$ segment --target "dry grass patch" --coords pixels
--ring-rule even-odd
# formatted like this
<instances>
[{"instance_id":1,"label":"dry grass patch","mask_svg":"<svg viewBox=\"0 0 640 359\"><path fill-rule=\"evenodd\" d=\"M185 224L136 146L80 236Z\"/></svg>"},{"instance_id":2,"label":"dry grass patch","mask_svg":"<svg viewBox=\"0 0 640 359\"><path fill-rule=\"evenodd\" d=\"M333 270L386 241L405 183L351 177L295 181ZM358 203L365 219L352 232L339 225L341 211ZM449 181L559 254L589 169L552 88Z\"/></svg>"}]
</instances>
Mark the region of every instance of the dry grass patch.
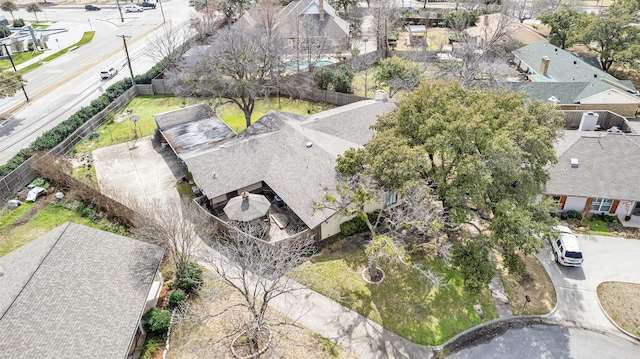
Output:
<instances>
[{"instance_id":1,"label":"dry grass patch","mask_svg":"<svg viewBox=\"0 0 640 359\"><path fill-rule=\"evenodd\" d=\"M192 320L188 321L180 320L172 326L171 344L168 359L194 359L200 358L225 359L234 357L230 348L233 338L227 336L235 331L234 323L245 309L238 307L228 311L219 316L200 321ZM288 325L273 331L273 349L268 350L261 358L285 358L289 359L326 358L351 359L359 358L346 349L300 326ZM219 313L235 304L243 303L239 294L233 291L226 285L216 283L215 295L210 298L197 298L195 305L199 308L198 312L203 314L210 313ZM278 317L279 321L291 322L292 321L276 310L270 310L271 316Z\"/></svg>"},{"instance_id":2,"label":"dry grass patch","mask_svg":"<svg viewBox=\"0 0 640 359\"><path fill-rule=\"evenodd\" d=\"M549 313L556 306L556 295L554 286L544 267L535 256L531 255L524 256L520 254L526 265L526 271L524 275L520 276L516 276L509 274L502 264L502 257L494 252L496 259L496 264L500 273L503 285L514 315L540 315ZM526 298L527 294L532 301L526 304Z\"/></svg>"},{"instance_id":3,"label":"dry grass patch","mask_svg":"<svg viewBox=\"0 0 640 359\"><path fill-rule=\"evenodd\" d=\"M603 308L612 320L619 326L628 332L640 338L640 284L635 283L613 282L604 282L599 285L597 289L598 297Z\"/></svg>"}]
</instances>

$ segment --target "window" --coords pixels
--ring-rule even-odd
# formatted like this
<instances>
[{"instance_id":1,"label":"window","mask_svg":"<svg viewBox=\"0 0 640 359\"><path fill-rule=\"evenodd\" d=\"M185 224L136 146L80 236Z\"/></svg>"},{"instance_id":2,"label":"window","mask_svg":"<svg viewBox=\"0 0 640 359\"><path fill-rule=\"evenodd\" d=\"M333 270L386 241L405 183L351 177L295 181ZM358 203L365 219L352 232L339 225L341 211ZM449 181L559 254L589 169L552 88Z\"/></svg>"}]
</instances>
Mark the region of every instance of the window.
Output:
<instances>
[{"instance_id":1,"label":"window","mask_svg":"<svg viewBox=\"0 0 640 359\"><path fill-rule=\"evenodd\" d=\"M589 208L593 211L598 211L607 212L610 210L613 203L613 199L594 198L591 204L591 208Z\"/></svg>"},{"instance_id":2,"label":"window","mask_svg":"<svg viewBox=\"0 0 640 359\"><path fill-rule=\"evenodd\" d=\"M384 205L387 206L389 206L395 204L397 201L397 194L394 192L391 193L387 193L386 192L384 201L385 201Z\"/></svg>"}]
</instances>

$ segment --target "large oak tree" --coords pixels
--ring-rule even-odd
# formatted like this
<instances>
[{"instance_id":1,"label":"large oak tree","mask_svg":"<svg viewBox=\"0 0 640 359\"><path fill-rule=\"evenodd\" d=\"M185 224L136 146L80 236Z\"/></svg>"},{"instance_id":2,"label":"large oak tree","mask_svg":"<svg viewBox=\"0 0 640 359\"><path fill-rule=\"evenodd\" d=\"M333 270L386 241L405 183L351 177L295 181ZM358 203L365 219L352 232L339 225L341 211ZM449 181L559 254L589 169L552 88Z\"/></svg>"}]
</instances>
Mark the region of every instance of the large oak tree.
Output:
<instances>
[{"instance_id":1,"label":"large oak tree","mask_svg":"<svg viewBox=\"0 0 640 359\"><path fill-rule=\"evenodd\" d=\"M515 255L516 249L528 254L538 250L550 232L549 226L553 224L549 201L536 201L549 177L546 167L557 161L553 145L555 140L561 135L562 113L549 104L528 100L524 94L485 89L465 89L455 82L434 82L423 86L403 98L396 110L380 118L374 127L378 132L364 149L350 150L338 159L337 171L349 175L363 171L373 176L383 188L390 190L401 187L409 181L424 180L431 184L453 222L466 222L477 215L490 219L491 243L502 250L511 269L516 269L519 263Z\"/></svg>"}]
</instances>

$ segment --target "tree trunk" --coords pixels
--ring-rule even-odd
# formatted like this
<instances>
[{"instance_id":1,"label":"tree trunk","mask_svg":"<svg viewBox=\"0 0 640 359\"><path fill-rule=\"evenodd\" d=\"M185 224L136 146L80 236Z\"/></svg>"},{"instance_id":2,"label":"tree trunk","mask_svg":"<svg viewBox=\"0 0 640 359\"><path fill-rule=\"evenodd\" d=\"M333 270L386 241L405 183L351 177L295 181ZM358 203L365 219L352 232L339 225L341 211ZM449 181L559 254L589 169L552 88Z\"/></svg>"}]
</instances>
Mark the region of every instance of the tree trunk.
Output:
<instances>
[{"instance_id":1,"label":"tree trunk","mask_svg":"<svg viewBox=\"0 0 640 359\"><path fill-rule=\"evenodd\" d=\"M244 115L245 117L246 123L246 127L250 127L251 125L251 113L246 110L243 110Z\"/></svg>"},{"instance_id":2,"label":"tree trunk","mask_svg":"<svg viewBox=\"0 0 640 359\"><path fill-rule=\"evenodd\" d=\"M374 280L378 275L378 270L376 265L376 261L373 259L369 259L369 273L372 280Z\"/></svg>"}]
</instances>

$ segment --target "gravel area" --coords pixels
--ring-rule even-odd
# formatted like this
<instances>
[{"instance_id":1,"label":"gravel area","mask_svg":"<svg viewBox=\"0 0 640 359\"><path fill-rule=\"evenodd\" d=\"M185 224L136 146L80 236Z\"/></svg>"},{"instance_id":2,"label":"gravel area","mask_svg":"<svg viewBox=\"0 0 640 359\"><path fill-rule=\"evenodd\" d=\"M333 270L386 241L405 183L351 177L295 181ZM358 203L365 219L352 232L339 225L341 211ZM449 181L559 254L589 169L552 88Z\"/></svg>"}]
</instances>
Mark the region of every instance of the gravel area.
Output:
<instances>
[{"instance_id":1,"label":"gravel area","mask_svg":"<svg viewBox=\"0 0 640 359\"><path fill-rule=\"evenodd\" d=\"M640 337L640 284L619 282L604 282L599 285L597 289L598 297L602 306L611 319L622 328L628 332L635 335L636 337Z\"/></svg>"}]
</instances>

